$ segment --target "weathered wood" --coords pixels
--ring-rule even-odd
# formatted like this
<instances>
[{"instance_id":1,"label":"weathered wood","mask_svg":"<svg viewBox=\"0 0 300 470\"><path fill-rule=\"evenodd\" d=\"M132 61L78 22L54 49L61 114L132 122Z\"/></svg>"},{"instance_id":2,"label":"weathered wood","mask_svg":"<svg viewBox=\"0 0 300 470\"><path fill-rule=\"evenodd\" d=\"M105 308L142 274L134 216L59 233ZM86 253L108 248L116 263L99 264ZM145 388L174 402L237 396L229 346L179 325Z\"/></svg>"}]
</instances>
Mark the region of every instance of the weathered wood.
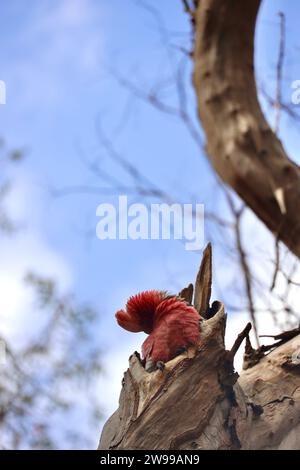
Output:
<instances>
[{"instance_id":1,"label":"weathered wood","mask_svg":"<svg viewBox=\"0 0 300 470\"><path fill-rule=\"evenodd\" d=\"M146 372L136 352L130 359L130 366L125 374L120 399L119 408L104 426L98 449L289 449L300 449L300 371L297 353L300 349L300 335L294 338L276 349L264 358L255 366L243 372L238 380L224 347L224 329L226 316L221 303L217 315L203 323L199 347L191 349L167 363L164 371ZM297 364L291 368L295 356Z\"/></svg>"},{"instance_id":2,"label":"weathered wood","mask_svg":"<svg viewBox=\"0 0 300 470\"><path fill-rule=\"evenodd\" d=\"M211 294L212 280L212 250L209 242L203 253L203 255L199 270L196 279L195 285L194 306L195 308L203 318L207 318L209 313L209 306Z\"/></svg>"},{"instance_id":3,"label":"weathered wood","mask_svg":"<svg viewBox=\"0 0 300 470\"><path fill-rule=\"evenodd\" d=\"M247 440L244 445L244 448L255 449L300 449L300 376L299 359L296 354L300 352L300 334L294 338L276 349L264 358L255 366L242 372L238 382L249 400L262 407L264 412L261 416L253 420L249 429ZM293 364L295 367L287 367L287 364Z\"/></svg>"},{"instance_id":4,"label":"weathered wood","mask_svg":"<svg viewBox=\"0 0 300 470\"><path fill-rule=\"evenodd\" d=\"M185 300L188 304L192 304L193 298L193 294L194 288L192 283L190 283L187 287L181 290L179 294L179 297Z\"/></svg>"},{"instance_id":5,"label":"weathered wood","mask_svg":"<svg viewBox=\"0 0 300 470\"><path fill-rule=\"evenodd\" d=\"M214 168L223 181L231 187L278 238L286 244L295 255L300 256L300 167L289 159L280 140L276 136L268 124L261 110L257 96L254 68L254 36L256 20L261 0L200 0L194 15L195 46L193 55L194 65L193 81L198 101L199 116L207 139L207 153Z\"/></svg>"}]
</instances>

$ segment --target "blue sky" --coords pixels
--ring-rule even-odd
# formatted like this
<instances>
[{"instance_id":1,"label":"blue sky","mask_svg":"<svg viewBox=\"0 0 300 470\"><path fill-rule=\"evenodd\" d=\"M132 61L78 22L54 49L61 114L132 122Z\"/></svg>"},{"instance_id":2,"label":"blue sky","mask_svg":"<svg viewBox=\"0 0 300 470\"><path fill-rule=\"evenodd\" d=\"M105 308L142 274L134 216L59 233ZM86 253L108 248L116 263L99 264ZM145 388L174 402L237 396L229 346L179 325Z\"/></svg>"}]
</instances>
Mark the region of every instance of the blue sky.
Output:
<instances>
[{"instance_id":1,"label":"blue sky","mask_svg":"<svg viewBox=\"0 0 300 470\"><path fill-rule=\"evenodd\" d=\"M2 4L0 79L7 83L7 104L0 107L1 132L9 147L26 148L26 158L14 175L16 183L9 206L17 219L26 221L26 228L13 240L3 241L1 249L0 286L10 293L0 304L6 311L4 331L19 337L23 335L25 306L30 299L20 284L24 269L31 267L58 278L62 289L74 290L79 300L91 302L99 312L99 340L107 350L104 359L110 370L99 386L99 394L106 403L104 411L107 416L117 404L119 383L130 352L139 346L143 335L130 335L115 325L114 312L124 304L128 296L140 290L155 288L176 291L194 279L200 255L186 251L181 243L174 241L99 241L96 237L96 207L102 202L115 202L117 198L94 194L73 194L62 197L53 197L52 191L75 185L99 186L99 179L87 169L86 162L97 160L101 168L125 182L129 181L127 175L109 159L99 137L99 123L113 142L116 149L159 187L169 193L179 202L197 201L212 210L216 202L215 180L203 155L180 120L157 111L147 103L134 97L114 79L111 69L146 90L150 90L155 82L168 79L178 58L178 46L189 45L189 23L179 0L166 0L159 2L160 11L168 32L169 48L167 52L165 35L150 11L134 0L28 0L13 0ZM298 31L297 21L299 6L296 0L263 2L257 34L256 74L270 92L274 93L274 71L278 50L278 11L285 11L287 24L287 48L283 86L284 97L289 101L292 80L300 79ZM289 153L299 163L298 130L283 116L280 134ZM190 65L186 66L187 99L193 122L199 132L193 93L190 83ZM235 277L230 265L223 265L216 251L216 264L229 283ZM176 106L174 89L165 88L163 97L171 104ZM250 217L249 233L257 228ZM224 206L218 207L221 215ZM158 5L149 0L148 5Z\"/></svg>"}]
</instances>

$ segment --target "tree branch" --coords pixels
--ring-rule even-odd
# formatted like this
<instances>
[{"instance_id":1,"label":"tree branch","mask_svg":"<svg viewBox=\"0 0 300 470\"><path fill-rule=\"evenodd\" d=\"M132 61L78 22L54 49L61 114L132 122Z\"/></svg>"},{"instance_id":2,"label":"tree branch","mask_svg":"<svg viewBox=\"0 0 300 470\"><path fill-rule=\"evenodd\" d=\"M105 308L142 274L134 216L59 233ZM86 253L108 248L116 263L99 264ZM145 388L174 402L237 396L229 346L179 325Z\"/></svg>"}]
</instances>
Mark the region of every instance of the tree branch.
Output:
<instances>
[{"instance_id":1,"label":"tree branch","mask_svg":"<svg viewBox=\"0 0 300 470\"><path fill-rule=\"evenodd\" d=\"M285 243L294 254L300 257L300 168L288 158L282 145L268 124L262 113L257 97L254 73L254 31L260 0L234 0L226 2L219 0L200 0L196 12L194 63L194 85L198 99L199 115L206 134L208 155L216 171L224 181L233 188L236 192L273 233L277 233L280 227L279 239ZM276 196L280 190L285 202L286 213L283 213Z\"/></svg>"}]
</instances>

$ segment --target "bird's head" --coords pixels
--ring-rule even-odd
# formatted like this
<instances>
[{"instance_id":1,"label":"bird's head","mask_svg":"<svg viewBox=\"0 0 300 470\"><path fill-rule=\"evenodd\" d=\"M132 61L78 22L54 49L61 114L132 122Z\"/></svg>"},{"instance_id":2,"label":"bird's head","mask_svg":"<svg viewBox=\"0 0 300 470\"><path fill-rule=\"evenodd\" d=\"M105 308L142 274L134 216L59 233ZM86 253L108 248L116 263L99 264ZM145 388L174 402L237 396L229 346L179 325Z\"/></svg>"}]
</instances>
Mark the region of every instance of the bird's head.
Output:
<instances>
[{"instance_id":1,"label":"bird's head","mask_svg":"<svg viewBox=\"0 0 300 470\"><path fill-rule=\"evenodd\" d=\"M117 311L116 318L119 325L125 329L132 332L139 332L143 331L147 334L151 333L153 329L154 317L156 309L161 302L165 300L168 294L162 291L151 290L140 293L134 296L130 297L126 305L126 309Z\"/></svg>"}]
</instances>

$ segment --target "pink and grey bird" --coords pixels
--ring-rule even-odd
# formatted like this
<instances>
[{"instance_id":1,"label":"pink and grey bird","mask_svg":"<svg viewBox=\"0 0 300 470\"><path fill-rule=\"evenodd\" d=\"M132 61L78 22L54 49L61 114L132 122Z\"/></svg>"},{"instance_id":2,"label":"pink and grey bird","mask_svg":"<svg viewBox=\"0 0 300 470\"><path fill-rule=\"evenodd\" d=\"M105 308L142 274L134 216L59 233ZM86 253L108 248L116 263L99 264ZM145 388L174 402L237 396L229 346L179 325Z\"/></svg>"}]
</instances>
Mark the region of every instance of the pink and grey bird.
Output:
<instances>
[{"instance_id":1,"label":"pink and grey bird","mask_svg":"<svg viewBox=\"0 0 300 470\"><path fill-rule=\"evenodd\" d=\"M190 346L198 344L200 331L199 324L201 318L195 308L187 304L186 301L176 296L170 296L165 292L152 290L143 292L129 298L125 310L119 310L116 314L116 318L119 325L125 329L132 332L144 332L149 335L144 342L142 346L142 353L143 359L151 360L155 363L165 363L172 359L179 353Z\"/></svg>"}]
</instances>

